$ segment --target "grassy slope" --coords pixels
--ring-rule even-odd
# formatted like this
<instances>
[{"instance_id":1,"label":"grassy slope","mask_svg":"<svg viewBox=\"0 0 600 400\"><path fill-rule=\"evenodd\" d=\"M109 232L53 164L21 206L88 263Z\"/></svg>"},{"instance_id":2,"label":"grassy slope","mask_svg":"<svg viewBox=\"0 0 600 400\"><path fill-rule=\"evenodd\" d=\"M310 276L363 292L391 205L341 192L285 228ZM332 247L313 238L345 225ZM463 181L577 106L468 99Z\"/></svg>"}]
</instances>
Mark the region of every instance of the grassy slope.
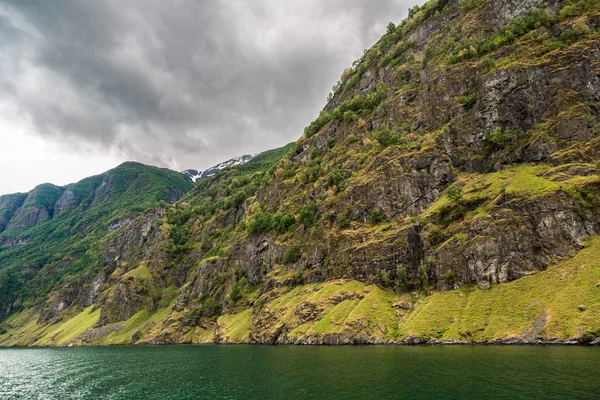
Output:
<instances>
[{"instance_id":1,"label":"grassy slope","mask_svg":"<svg viewBox=\"0 0 600 400\"><path fill-rule=\"evenodd\" d=\"M354 281L339 281L299 286L267 303L265 307L280 317L281 322L291 327L289 334L291 340L320 337L352 331L358 326L367 334L385 341L398 341L411 337L418 337L424 340L438 339L462 341L480 341L516 338L541 339L545 340L579 338L586 333L600 329L600 289L596 286L600 281L600 237L595 237L574 257L551 266L548 270L507 284L497 285L486 291L473 287L466 287L459 290L418 297L414 311L396 311L391 307L394 301L412 301L405 295L399 298L394 292ZM4 325L7 332L0 336L0 345L60 345L68 343L97 322L100 312L88 307L57 324L48 326L35 325L39 315L30 309L11 316ZM96 344L118 344L131 343L133 334L139 331L141 340L150 338L172 315L172 303L154 313L141 311L123 324L123 329L98 340ZM222 341L231 343L248 342L253 311L249 308L235 314L221 316L216 324ZM355 294L363 298L344 300L325 310L319 319L301 324L295 311L299 304L327 305L335 296ZM183 342L214 342L214 333L210 327L200 327L190 334L177 338Z\"/></svg>"}]
</instances>

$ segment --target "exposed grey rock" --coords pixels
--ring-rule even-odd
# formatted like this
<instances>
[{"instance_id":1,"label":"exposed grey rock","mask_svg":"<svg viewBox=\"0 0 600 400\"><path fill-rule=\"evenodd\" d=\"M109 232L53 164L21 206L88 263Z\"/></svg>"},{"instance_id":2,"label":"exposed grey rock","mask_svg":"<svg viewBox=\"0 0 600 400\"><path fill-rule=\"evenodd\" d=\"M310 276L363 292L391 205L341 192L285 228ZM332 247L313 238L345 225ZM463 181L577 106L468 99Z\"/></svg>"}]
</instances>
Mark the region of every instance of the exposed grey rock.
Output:
<instances>
[{"instance_id":1,"label":"exposed grey rock","mask_svg":"<svg viewBox=\"0 0 600 400\"><path fill-rule=\"evenodd\" d=\"M409 310L414 308L414 306L412 303L408 302L397 302L393 304L394 309L395 308L397 308Z\"/></svg>"}]
</instances>

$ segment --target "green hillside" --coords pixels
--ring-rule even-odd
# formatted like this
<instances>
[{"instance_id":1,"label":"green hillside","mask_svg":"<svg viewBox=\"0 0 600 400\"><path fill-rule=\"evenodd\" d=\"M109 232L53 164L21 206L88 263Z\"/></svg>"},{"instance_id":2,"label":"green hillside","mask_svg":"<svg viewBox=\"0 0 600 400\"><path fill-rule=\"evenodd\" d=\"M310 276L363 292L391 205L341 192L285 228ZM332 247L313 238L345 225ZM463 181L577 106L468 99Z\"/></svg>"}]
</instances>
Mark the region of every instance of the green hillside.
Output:
<instances>
[{"instance_id":1,"label":"green hillside","mask_svg":"<svg viewBox=\"0 0 600 400\"><path fill-rule=\"evenodd\" d=\"M37 240L37 245L5 246L0 254L4 312L0 345L175 343L359 344L366 343L590 343L600 335L600 166L600 3L595 0L566 1L434 0L410 10L409 17L397 25L391 23L381 39L341 75L323 110L295 143L205 179L174 204L152 208L172 183L155 192L152 201L131 196L157 185L126 167L127 177L109 177L85 183L95 188L93 200L65 200L51 219L16 234L10 223L0 238ZM0 204L0 215L9 215L21 197ZM130 215L129 224L118 223Z\"/></svg>"},{"instance_id":2,"label":"green hillside","mask_svg":"<svg viewBox=\"0 0 600 400\"><path fill-rule=\"evenodd\" d=\"M141 212L157 206L160 201L175 201L193 187L192 183L176 172L135 163L125 163L103 174L85 179L77 183L61 187L47 184L38 186L28 194L19 208L15 210L6 230L0 234L0 284L0 317L4 317L15 310L34 305L43 300L52 288L61 283L75 280L99 267L102 261L101 246L103 238L111 235L118 225L134 218ZM32 213L36 215L41 208L47 217L28 226L18 223ZM19 203L12 200L22 195L1 196L9 204ZM63 199L67 199L61 210L56 204Z\"/></svg>"}]
</instances>

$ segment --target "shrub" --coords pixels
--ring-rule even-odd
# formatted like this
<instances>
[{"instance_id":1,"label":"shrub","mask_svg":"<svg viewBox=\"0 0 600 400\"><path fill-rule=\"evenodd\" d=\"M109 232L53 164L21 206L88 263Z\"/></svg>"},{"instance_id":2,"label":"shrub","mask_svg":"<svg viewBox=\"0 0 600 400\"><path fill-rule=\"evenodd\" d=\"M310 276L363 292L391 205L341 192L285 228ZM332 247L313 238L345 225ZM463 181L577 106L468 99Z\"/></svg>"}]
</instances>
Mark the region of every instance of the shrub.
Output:
<instances>
[{"instance_id":1,"label":"shrub","mask_svg":"<svg viewBox=\"0 0 600 400\"><path fill-rule=\"evenodd\" d=\"M254 219L249 222L247 226L248 232L251 235L257 235L269 231L272 226L273 220L272 215L261 212L255 214Z\"/></svg>"},{"instance_id":2,"label":"shrub","mask_svg":"<svg viewBox=\"0 0 600 400\"><path fill-rule=\"evenodd\" d=\"M598 175L600 176L600 162L599 160L596 164L596 170Z\"/></svg>"},{"instance_id":3,"label":"shrub","mask_svg":"<svg viewBox=\"0 0 600 400\"><path fill-rule=\"evenodd\" d=\"M294 216L290 214L275 213L272 217L271 226L270 228L280 233L284 233L290 231L293 227L296 221Z\"/></svg>"},{"instance_id":4,"label":"shrub","mask_svg":"<svg viewBox=\"0 0 600 400\"><path fill-rule=\"evenodd\" d=\"M301 253L299 248L295 247L291 247L287 249L286 250L282 256L282 262L285 264L293 264L300 260L301 256Z\"/></svg>"},{"instance_id":5,"label":"shrub","mask_svg":"<svg viewBox=\"0 0 600 400\"><path fill-rule=\"evenodd\" d=\"M406 268L402 265L398 265L396 269L396 277L394 281L394 285L398 291L404 290L406 286L408 275L407 277L407 272Z\"/></svg>"},{"instance_id":6,"label":"shrub","mask_svg":"<svg viewBox=\"0 0 600 400\"><path fill-rule=\"evenodd\" d=\"M355 115L358 117L364 113L371 111L379 105L387 95L389 89L384 85L380 83L374 92L367 94L359 94L344 102L338 107L331 111L322 111L318 117L305 128L304 133L305 137L311 137L320 131L322 128L333 120L344 120L346 114L351 120ZM345 114L349 111L354 113Z\"/></svg>"},{"instance_id":7,"label":"shrub","mask_svg":"<svg viewBox=\"0 0 600 400\"><path fill-rule=\"evenodd\" d=\"M446 189L446 194L449 200L453 202L458 203L462 198L462 188L458 187L459 186L452 185Z\"/></svg>"},{"instance_id":8,"label":"shrub","mask_svg":"<svg viewBox=\"0 0 600 400\"><path fill-rule=\"evenodd\" d=\"M375 133L376 140L378 141L381 146L386 147L394 145L406 144L407 141L403 134L398 132L393 131L386 126Z\"/></svg>"},{"instance_id":9,"label":"shrub","mask_svg":"<svg viewBox=\"0 0 600 400\"><path fill-rule=\"evenodd\" d=\"M333 149L331 148L335 147L335 140L333 138L329 138L327 141L327 148L329 149Z\"/></svg>"},{"instance_id":10,"label":"shrub","mask_svg":"<svg viewBox=\"0 0 600 400\"><path fill-rule=\"evenodd\" d=\"M478 50L479 54L485 54L495 50L503 45L512 43L519 37L524 35L534 29L541 27L549 27L555 24L558 20L557 16L544 9L534 8L530 10L528 15L515 18L512 23L504 28L498 33L480 43Z\"/></svg>"},{"instance_id":11,"label":"shrub","mask_svg":"<svg viewBox=\"0 0 600 400\"><path fill-rule=\"evenodd\" d=\"M342 119L345 122L353 121L356 122L360 118L358 114L355 111L349 110L345 112L344 113Z\"/></svg>"},{"instance_id":12,"label":"shrub","mask_svg":"<svg viewBox=\"0 0 600 400\"><path fill-rule=\"evenodd\" d=\"M587 11L593 10L598 7L598 0L581 0L573 4L573 2L570 2L561 9L559 13L559 19L562 20L572 17L577 16Z\"/></svg>"},{"instance_id":13,"label":"shrub","mask_svg":"<svg viewBox=\"0 0 600 400\"><path fill-rule=\"evenodd\" d=\"M460 7L464 10L470 10L479 6L483 3L483 0L461 0L460 3Z\"/></svg>"},{"instance_id":14,"label":"shrub","mask_svg":"<svg viewBox=\"0 0 600 400\"><path fill-rule=\"evenodd\" d=\"M344 174L337 168L333 168L330 173L330 174L328 178L327 185L329 187L334 187L336 188L338 192L343 191L346 178Z\"/></svg>"},{"instance_id":15,"label":"shrub","mask_svg":"<svg viewBox=\"0 0 600 400\"><path fill-rule=\"evenodd\" d=\"M389 272L385 270L380 270L379 273L379 280L384 287L389 287L391 282Z\"/></svg>"},{"instance_id":16,"label":"shrub","mask_svg":"<svg viewBox=\"0 0 600 400\"><path fill-rule=\"evenodd\" d=\"M595 329L589 330L588 330L583 333L582 336L581 336L583 340L587 342L591 342L597 338L599 338L600 336L600 328Z\"/></svg>"},{"instance_id":17,"label":"shrub","mask_svg":"<svg viewBox=\"0 0 600 400\"><path fill-rule=\"evenodd\" d=\"M302 207L299 214L299 223L303 224L306 227L310 227L316 222L318 209L315 202L310 202Z\"/></svg>"},{"instance_id":18,"label":"shrub","mask_svg":"<svg viewBox=\"0 0 600 400\"><path fill-rule=\"evenodd\" d=\"M297 271L294 275L294 281L296 285L301 285L303 280L303 274L301 271Z\"/></svg>"},{"instance_id":19,"label":"shrub","mask_svg":"<svg viewBox=\"0 0 600 400\"><path fill-rule=\"evenodd\" d=\"M477 101L477 97L476 93L466 93L461 96L460 95L459 101L462 107L467 110L472 108L476 102Z\"/></svg>"},{"instance_id":20,"label":"shrub","mask_svg":"<svg viewBox=\"0 0 600 400\"><path fill-rule=\"evenodd\" d=\"M350 226L350 220L347 212L345 212L337 215L336 220L336 222L339 228L346 228Z\"/></svg>"},{"instance_id":21,"label":"shrub","mask_svg":"<svg viewBox=\"0 0 600 400\"><path fill-rule=\"evenodd\" d=\"M239 284L237 283L233 283L231 289L229 296L231 300L234 304L242 297L241 288Z\"/></svg>"},{"instance_id":22,"label":"shrub","mask_svg":"<svg viewBox=\"0 0 600 400\"><path fill-rule=\"evenodd\" d=\"M435 246L443 242L448 239L448 235L440 230L439 229L435 229L429 233L428 237L428 241L430 245Z\"/></svg>"},{"instance_id":23,"label":"shrub","mask_svg":"<svg viewBox=\"0 0 600 400\"><path fill-rule=\"evenodd\" d=\"M429 277L426 263L422 260L421 263L419 267L419 280L423 288L428 288L430 285L429 281Z\"/></svg>"},{"instance_id":24,"label":"shrub","mask_svg":"<svg viewBox=\"0 0 600 400\"><path fill-rule=\"evenodd\" d=\"M456 278L456 274L454 271L450 271L448 272L442 276L442 280L446 282L447 284L452 285L455 283Z\"/></svg>"},{"instance_id":25,"label":"shrub","mask_svg":"<svg viewBox=\"0 0 600 400\"><path fill-rule=\"evenodd\" d=\"M401 66L397 68L395 75L397 80L402 81L408 81L410 77L410 73L409 72L405 67Z\"/></svg>"},{"instance_id":26,"label":"shrub","mask_svg":"<svg viewBox=\"0 0 600 400\"><path fill-rule=\"evenodd\" d=\"M348 135L347 139L346 139L348 144L352 144L359 141L360 139L354 134L352 133Z\"/></svg>"},{"instance_id":27,"label":"shrub","mask_svg":"<svg viewBox=\"0 0 600 400\"><path fill-rule=\"evenodd\" d=\"M483 74L487 73L495 69L496 67L496 63L494 59L488 57L483 60L480 64L480 67Z\"/></svg>"},{"instance_id":28,"label":"shrub","mask_svg":"<svg viewBox=\"0 0 600 400\"><path fill-rule=\"evenodd\" d=\"M501 128L497 128L491 132L486 134L484 138L485 148L486 153L489 154L504 149L508 141L508 136L505 131L504 132Z\"/></svg>"},{"instance_id":29,"label":"shrub","mask_svg":"<svg viewBox=\"0 0 600 400\"><path fill-rule=\"evenodd\" d=\"M385 214L377 208L374 208L371 213L371 221L373 224L377 224L382 222L385 218Z\"/></svg>"}]
</instances>

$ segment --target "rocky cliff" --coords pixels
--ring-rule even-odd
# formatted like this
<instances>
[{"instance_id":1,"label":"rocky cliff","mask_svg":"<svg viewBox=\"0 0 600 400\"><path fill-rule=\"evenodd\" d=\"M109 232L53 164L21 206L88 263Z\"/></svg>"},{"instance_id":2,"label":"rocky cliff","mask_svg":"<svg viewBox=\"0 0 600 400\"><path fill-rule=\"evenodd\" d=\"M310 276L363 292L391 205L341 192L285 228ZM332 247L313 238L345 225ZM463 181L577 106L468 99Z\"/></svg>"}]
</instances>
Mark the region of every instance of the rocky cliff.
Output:
<instances>
[{"instance_id":1,"label":"rocky cliff","mask_svg":"<svg viewBox=\"0 0 600 400\"><path fill-rule=\"evenodd\" d=\"M398 25L390 24L385 35L341 76L322 112L306 129L302 138L287 152L259 156L243 166L227 169L203 181L174 205L153 209L120 225L101 243L102 258L92 271L54 285L49 295L6 320L0 344L223 343L291 343L590 342L600 335L600 179L598 175L600 119L600 6L597 1L435 0L411 9L409 18ZM15 198L0 210L12 210Z\"/></svg>"}]
</instances>

